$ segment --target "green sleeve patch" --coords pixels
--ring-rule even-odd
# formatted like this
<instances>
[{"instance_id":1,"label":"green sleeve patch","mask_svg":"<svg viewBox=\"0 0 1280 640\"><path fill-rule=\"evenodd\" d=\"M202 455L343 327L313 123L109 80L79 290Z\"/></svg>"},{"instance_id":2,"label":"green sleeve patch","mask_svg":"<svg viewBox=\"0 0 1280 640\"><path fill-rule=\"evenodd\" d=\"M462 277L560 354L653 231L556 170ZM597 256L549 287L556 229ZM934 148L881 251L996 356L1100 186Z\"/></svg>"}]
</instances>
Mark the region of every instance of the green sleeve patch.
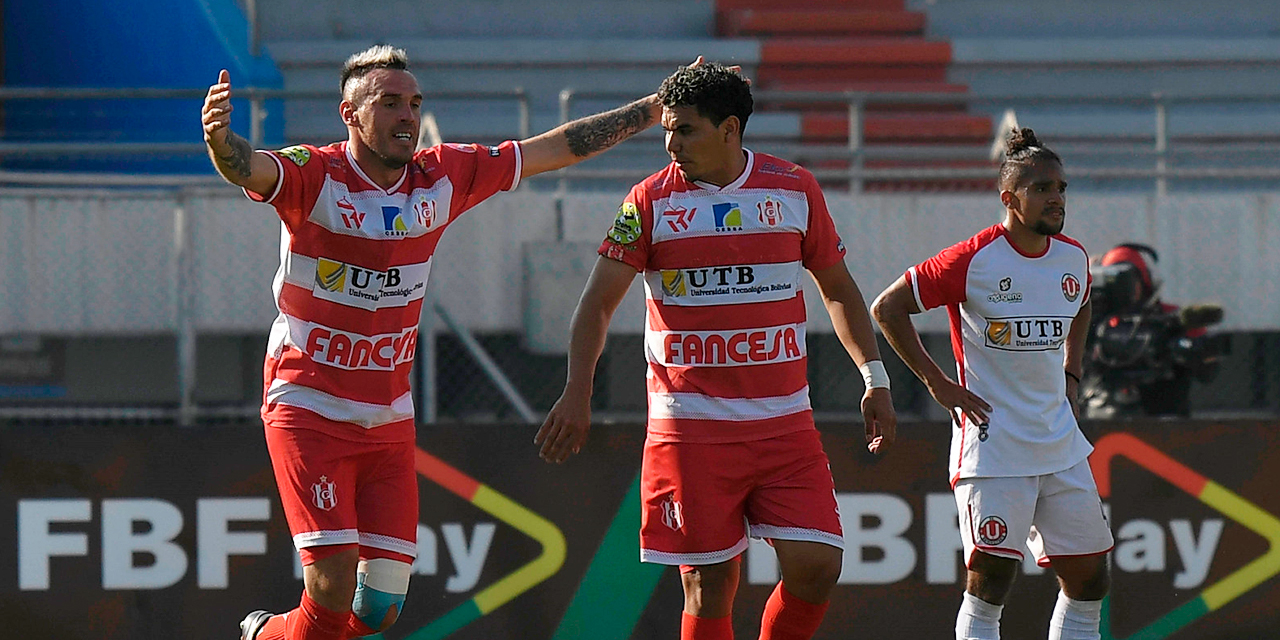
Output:
<instances>
[{"instance_id":1,"label":"green sleeve patch","mask_svg":"<svg viewBox=\"0 0 1280 640\"><path fill-rule=\"evenodd\" d=\"M641 236L641 216L635 204L630 202L624 202L619 209L618 213L608 234L608 239L616 244L623 245L629 245L635 243Z\"/></svg>"},{"instance_id":2,"label":"green sleeve patch","mask_svg":"<svg viewBox=\"0 0 1280 640\"><path fill-rule=\"evenodd\" d=\"M305 146L292 146L276 151L279 155L290 160L295 164L300 167L306 164L311 159L311 152Z\"/></svg>"}]
</instances>

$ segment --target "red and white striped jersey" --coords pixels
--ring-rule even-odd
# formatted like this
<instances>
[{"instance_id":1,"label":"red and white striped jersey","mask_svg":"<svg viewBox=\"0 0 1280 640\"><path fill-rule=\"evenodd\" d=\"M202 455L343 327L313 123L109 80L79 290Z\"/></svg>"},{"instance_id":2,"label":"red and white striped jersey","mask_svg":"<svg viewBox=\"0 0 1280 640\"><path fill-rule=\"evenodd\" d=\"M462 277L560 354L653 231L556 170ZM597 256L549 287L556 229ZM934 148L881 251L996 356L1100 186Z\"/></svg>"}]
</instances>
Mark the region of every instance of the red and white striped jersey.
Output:
<instances>
[{"instance_id":1,"label":"red and white striped jersey","mask_svg":"<svg viewBox=\"0 0 1280 640\"><path fill-rule=\"evenodd\" d=\"M1025 255L1013 244L1005 227L999 223L907 270L906 276L921 311L946 305L959 383L994 407L984 428L966 417L962 427L953 427L950 461L951 482L970 477L1038 476L1065 470L1086 458L1093 448L1079 429L1065 394L1064 345L1073 320L1089 299L1091 282L1086 251L1078 242L1062 234L1050 237L1046 250L1040 255Z\"/></svg>"},{"instance_id":2,"label":"red and white striped jersey","mask_svg":"<svg viewBox=\"0 0 1280 640\"><path fill-rule=\"evenodd\" d=\"M800 284L804 271L828 268L843 259L844 250L815 178L796 164L747 150L744 174L724 187L686 180L674 163L632 188L599 252L603 256L626 263L643 273L646 295L645 353L648 364L648 435L658 441L721 443L762 439L813 427L806 372L805 307Z\"/></svg>"},{"instance_id":3,"label":"red and white striped jersey","mask_svg":"<svg viewBox=\"0 0 1280 640\"><path fill-rule=\"evenodd\" d=\"M281 264L272 285L279 314L271 327L265 368L263 417L287 424L300 412L320 415L337 436L376 441L403 441L414 439L414 411L409 382L422 303L434 252L444 229L467 210L501 190L512 190L519 182L521 158L519 144L510 141L497 147L445 144L418 152L394 187L385 190L373 183L356 163L344 142L318 148L304 145L267 153L281 170L276 191L264 200L249 192L250 198L272 204L282 221Z\"/></svg>"}]
</instances>

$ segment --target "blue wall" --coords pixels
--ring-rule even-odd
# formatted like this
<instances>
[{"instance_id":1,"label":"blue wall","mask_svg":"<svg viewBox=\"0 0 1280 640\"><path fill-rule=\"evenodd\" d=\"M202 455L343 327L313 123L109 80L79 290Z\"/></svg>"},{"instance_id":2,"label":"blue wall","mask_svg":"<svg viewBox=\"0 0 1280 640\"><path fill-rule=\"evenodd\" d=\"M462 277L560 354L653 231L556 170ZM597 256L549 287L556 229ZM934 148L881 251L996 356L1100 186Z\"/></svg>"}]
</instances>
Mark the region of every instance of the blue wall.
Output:
<instances>
[{"instance_id":1,"label":"blue wall","mask_svg":"<svg viewBox=\"0 0 1280 640\"><path fill-rule=\"evenodd\" d=\"M249 56L247 20L235 0L28 0L4 2L4 82L9 87L91 87L208 88L223 67L230 71L233 85L277 88L282 86L281 75L269 55ZM12 141L69 141L202 142L199 114L202 99L194 99L11 101L4 108L4 139ZM6 167L70 170L182 172L211 172L201 153L175 157L128 157L69 162L46 159L8 159ZM267 143L283 141L282 107L268 104ZM236 100L232 126L246 138L249 132L249 102Z\"/></svg>"}]
</instances>

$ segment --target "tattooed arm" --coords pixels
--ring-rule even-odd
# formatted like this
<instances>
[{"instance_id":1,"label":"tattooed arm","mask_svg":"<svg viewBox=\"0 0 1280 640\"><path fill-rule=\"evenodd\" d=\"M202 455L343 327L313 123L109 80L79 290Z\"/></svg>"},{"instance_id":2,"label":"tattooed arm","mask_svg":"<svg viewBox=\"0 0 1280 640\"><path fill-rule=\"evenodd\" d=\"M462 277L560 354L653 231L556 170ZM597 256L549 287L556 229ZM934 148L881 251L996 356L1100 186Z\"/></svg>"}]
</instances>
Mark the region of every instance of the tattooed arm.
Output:
<instances>
[{"instance_id":1,"label":"tattooed arm","mask_svg":"<svg viewBox=\"0 0 1280 640\"><path fill-rule=\"evenodd\" d=\"M278 178L278 168L272 160L254 152L248 140L230 131L231 93L229 73L222 69L217 83L211 86L207 94L201 114L205 140L210 158L216 170L228 182L242 187L265 198L274 191Z\"/></svg>"},{"instance_id":2,"label":"tattooed arm","mask_svg":"<svg viewBox=\"0 0 1280 640\"><path fill-rule=\"evenodd\" d=\"M655 93L647 97L610 111L589 116L567 123L547 132L521 142L522 160L522 178L562 168L584 160L608 149L657 122L661 115L661 106Z\"/></svg>"}]
</instances>

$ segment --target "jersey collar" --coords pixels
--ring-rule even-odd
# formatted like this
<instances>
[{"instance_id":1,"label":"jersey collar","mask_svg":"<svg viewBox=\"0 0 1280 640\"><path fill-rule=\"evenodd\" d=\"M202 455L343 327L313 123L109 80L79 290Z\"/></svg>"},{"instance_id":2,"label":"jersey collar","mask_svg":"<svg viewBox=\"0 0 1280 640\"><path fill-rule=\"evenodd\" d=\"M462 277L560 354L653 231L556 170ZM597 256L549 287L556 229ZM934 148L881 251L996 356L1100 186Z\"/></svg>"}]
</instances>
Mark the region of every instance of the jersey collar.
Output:
<instances>
[{"instance_id":1,"label":"jersey collar","mask_svg":"<svg viewBox=\"0 0 1280 640\"><path fill-rule=\"evenodd\" d=\"M350 151L350 144L344 143L343 147L348 161L356 174L369 185L378 190L390 194L396 192L404 182L407 175L408 165L406 164L402 169L399 179L393 184L391 188L384 190L363 171Z\"/></svg>"}]
</instances>

